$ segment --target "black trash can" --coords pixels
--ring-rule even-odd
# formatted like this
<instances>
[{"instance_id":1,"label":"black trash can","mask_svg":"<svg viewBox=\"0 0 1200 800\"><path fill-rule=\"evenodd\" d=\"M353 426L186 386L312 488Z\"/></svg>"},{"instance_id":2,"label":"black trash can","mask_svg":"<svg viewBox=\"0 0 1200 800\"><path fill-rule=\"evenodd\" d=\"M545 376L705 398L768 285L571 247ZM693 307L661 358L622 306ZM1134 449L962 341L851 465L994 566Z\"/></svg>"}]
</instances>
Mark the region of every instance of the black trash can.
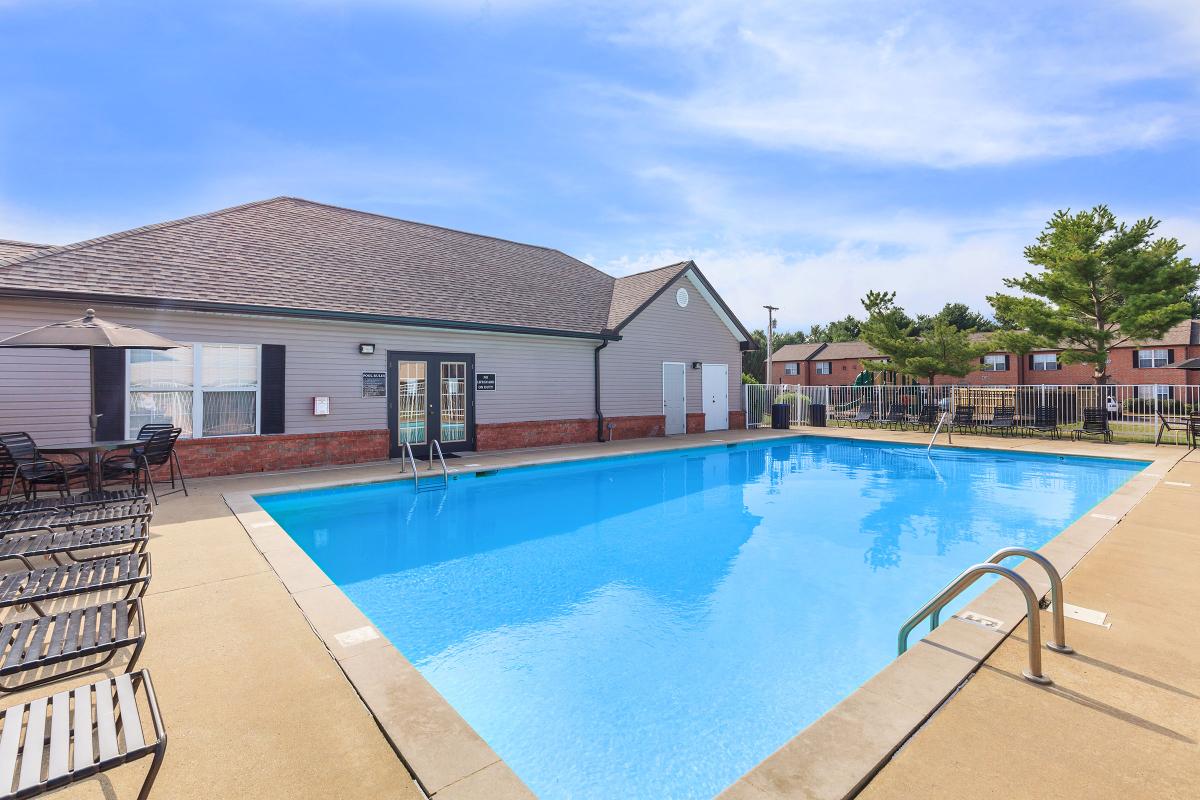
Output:
<instances>
[{"instance_id":1,"label":"black trash can","mask_svg":"<svg viewBox=\"0 0 1200 800\"><path fill-rule=\"evenodd\" d=\"M772 405L772 411L771 416L773 429L782 430L786 430L790 428L790 406L785 403L777 403Z\"/></svg>"},{"instance_id":2,"label":"black trash can","mask_svg":"<svg viewBox=\"0 0 1200 800\"><path fill-rule=\"evenodd\" d=\"M809 425L813 427L826 427L826 404L809 404Z\"/></svg>"}]
</instances>

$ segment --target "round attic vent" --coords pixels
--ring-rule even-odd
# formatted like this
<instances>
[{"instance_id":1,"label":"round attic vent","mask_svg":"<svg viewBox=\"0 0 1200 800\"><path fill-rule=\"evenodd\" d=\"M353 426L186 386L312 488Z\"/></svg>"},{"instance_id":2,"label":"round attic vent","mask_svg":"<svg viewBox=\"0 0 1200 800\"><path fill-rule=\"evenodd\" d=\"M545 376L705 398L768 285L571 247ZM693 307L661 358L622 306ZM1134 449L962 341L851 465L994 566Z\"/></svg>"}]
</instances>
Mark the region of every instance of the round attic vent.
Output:
<instances>
[{"instance_id":1,"label":"round attic vent","mask_svg":"<svg viewBox=\"0 0 1200 800\"><path fill-rule=\"evenodd\" d=\"M686 288L680 287L676 293L676 300L679 307L686 308L689 302L690 297Z\"/></svg>"}]
</instances>

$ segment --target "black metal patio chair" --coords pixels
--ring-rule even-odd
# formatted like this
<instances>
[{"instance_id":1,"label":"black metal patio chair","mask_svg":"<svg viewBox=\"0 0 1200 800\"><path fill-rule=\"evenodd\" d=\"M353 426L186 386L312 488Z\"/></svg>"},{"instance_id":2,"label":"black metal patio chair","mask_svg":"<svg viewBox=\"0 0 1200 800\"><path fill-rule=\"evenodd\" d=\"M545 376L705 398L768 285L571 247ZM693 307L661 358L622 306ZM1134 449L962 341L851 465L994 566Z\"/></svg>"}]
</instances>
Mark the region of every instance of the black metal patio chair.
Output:
<instances>
[{"instance_id":1,"label":"black metal patio chair","mask_svg":"<svg viewBox=\"0 0 1200 800\"><path fill-rule=\"evenodd\" d=\"M148 670L144 670L104 679L69 690L63 690L3 709L3 727L0 733L0 800L41 796L146 756L153 758L137 800L147 799L166 752L167 736ZM141 710L142 706L150 713L147 721ZM146 722L151 729L147 738Z\"/></svg>"},{"instance_id":2,"label":"black metal patio chair","mask_svg":"<svg viewBox=\"0 0 1200 800\"><path fill-rule=\"evenodd\" d=\"M159 495L152 474L156 467L169 466L172 491L162 493L162 497L181 491L188 496L186 481L174 446L182 431L179 427L155 430L146 441L128 454L114 454L101 461L101 477L105 480L129 479L134 490L143 485L148 486L155 503L159 502ZM176 488L176 476L182 487Z\"/></svg>"},{"instance_id":3,"label":"black metal patio chair","mask_svg":"<svg viewBox=\"0 0 1200 800\"><path fill-rule=\"evenodd\" d=\"M852 426L873 426L874 404L872 401L863 401L854 416L847 421Z\"/></svg>"},{"instance_id":4,"label":"black metal patio chair","mask_svg":"<svg viewBox=\"0 0 1200 800\"><path fill-rule=\"evenodd\" d=\"M1155 447L1159 445L1164 432L1171 431L1183 431L1190 446L1193 440L1190 431L1191 418L1198 415L1192 414L1186 417L1173 417L1164 415L1161 411L1155 413L1159 422L1155 438Z\"/></svg>"},{"instance_id":5,"label":"black metal patio chair","mask_svg":"<svg viewBox=\"0 0 1200 800\"><path fill-rule=\"evenodd\" d=\"M25 498L36 497L37 487L50 484L57 489L60 496L65 498L69 491L71 479L88 475L89 468L87 463L81 456L73 455L79 463L49 460L42 456L31 436L24 432L0 433L0 477L9 483L5 499L10 501L13 491L19 483L23 485Z\"/></svg>"},{"instance_id":6,"label":"black metal patio chair","mask_svg":"<svg viewBox=\"0 0 1200 800\"><path fill-rule=\"evenodd\" d=\"M928 432L933 430L937 425L939 418L941 409L936 404L930 403L926 403L921 409L915 420L910 423L915 428L923 429Z\"/></svg>"},{"instance_id":7,"label":"black metal patio chair","mask_svg":"<svg viewBox=\"0 0 1200 800\"><path fill-rule=\"evenodd\" d=\"M1022 427L1032 432L1048 433L1051 438L1060 439L1062 433L1058 423L1058 412L1056 407L1050 406L1037 406L1034 411L1034 418L1032 422L1026 424Z\"/></svg>"},{"instance_id":8,"label":"black metal patio chair","mask_svg":"<svg viewBox=\"0 0 1200 800\"><path fill-rule=\"evenodd\" d=\"M887 413L878 422L881 427L894 426L899 430L903 430L907 423L907 416L904 405L900 403L894 403L889 406Z\"/></svg>"},{"instance_id":9,"label":"black metal patio chair","mask_svg":"<svg viewBox=\"0 0 1200 800\"><path fill-rule=\"evenodd\" d=\"M954 413L949 425L951 431L973 431L979 426L974 417L975 411L975 407L970 405L959 405L955 407Z\"/></svg>"},{"instance_id":10,"label":"black metal patio chair","mask_svg":"<svg viewBox=\"0 0 1200 800\"><path fill-rule=\"evenodd\" d=\"M1084 408L1083 413L1083 420L1082 427L1072 431L1072 440L1076 441L1085 436L1101 436L1105 442L1112 442L1113 434L1108 424L1107 411L1103 408Z\"/></svg>"},{"instance_id":11,"label":"black metal patio chair","mask_svg":"<svg viewBox=\"0 0 1200 800\"><path fill-rule=\"evenodd\" d=\"M1200 441L1200 413L1193 413L1188 415L1187 426L1187 441L1189 449L1195 449Z\"/></svg>"},{"instance_id":12,"label":"black metal patio chair","mask_svg":"<svg viewBox=\"0 0 1200 800\"><path fill-rule=\"evenodd\" d=\"M1016 409L1012 407L997 407L993 409L993 415L991 420L980 424L981 428L990 432L997 432L1003 435L1010 435L1018 431L1018 427L1016 423Z\"/></svg>"}]
</instances>

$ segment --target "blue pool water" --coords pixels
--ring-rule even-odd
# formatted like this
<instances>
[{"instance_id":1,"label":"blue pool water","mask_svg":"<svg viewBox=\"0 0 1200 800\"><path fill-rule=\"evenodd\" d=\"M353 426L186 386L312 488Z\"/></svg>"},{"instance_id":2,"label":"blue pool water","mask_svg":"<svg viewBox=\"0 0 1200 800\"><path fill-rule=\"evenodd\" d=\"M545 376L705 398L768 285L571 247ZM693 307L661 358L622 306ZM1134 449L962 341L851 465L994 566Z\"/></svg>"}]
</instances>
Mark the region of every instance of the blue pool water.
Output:
<instances>
[{"instance_id":1,"label":"blue pool water","mask_svg":"<svg viewBox=\"0 0 1200 800\"><path fill-rule=\"evenodd\" d=\"M261 504L541 798L552 800L711 798L895 658L895 633L906 617L966 566L1007 545L1041 546L1146 465L1138 462L944 450L927 457L924 448L817 438L715 448L510 471L452 481L448 491L416 494L408 481L258 497Z\"/></svg>"}]
</instances>

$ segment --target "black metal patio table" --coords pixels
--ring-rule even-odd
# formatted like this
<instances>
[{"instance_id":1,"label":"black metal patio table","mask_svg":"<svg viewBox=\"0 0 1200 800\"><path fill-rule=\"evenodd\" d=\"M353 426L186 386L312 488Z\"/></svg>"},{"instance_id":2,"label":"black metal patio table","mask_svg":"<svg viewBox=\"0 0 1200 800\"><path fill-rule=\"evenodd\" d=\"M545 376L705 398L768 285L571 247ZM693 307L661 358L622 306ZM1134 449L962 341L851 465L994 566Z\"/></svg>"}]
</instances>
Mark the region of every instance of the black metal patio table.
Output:
<instances>
[{"instance_id":1,"label":"black metal patio table","mask_svg":"<svg viewBox=\"0 0 1200 800\"><path fill-rule=\"evenodd\" d=\"M100 491L102 482L100 472L100 462L103 454L114 451L133 447L145 443L137 439L125 439L104 441L82 442L43 446L39 445L40 452L47 454L82 454L86 453L89 466L88 478L89 490L96 492Z\"/></svg>"}]
</instances>

